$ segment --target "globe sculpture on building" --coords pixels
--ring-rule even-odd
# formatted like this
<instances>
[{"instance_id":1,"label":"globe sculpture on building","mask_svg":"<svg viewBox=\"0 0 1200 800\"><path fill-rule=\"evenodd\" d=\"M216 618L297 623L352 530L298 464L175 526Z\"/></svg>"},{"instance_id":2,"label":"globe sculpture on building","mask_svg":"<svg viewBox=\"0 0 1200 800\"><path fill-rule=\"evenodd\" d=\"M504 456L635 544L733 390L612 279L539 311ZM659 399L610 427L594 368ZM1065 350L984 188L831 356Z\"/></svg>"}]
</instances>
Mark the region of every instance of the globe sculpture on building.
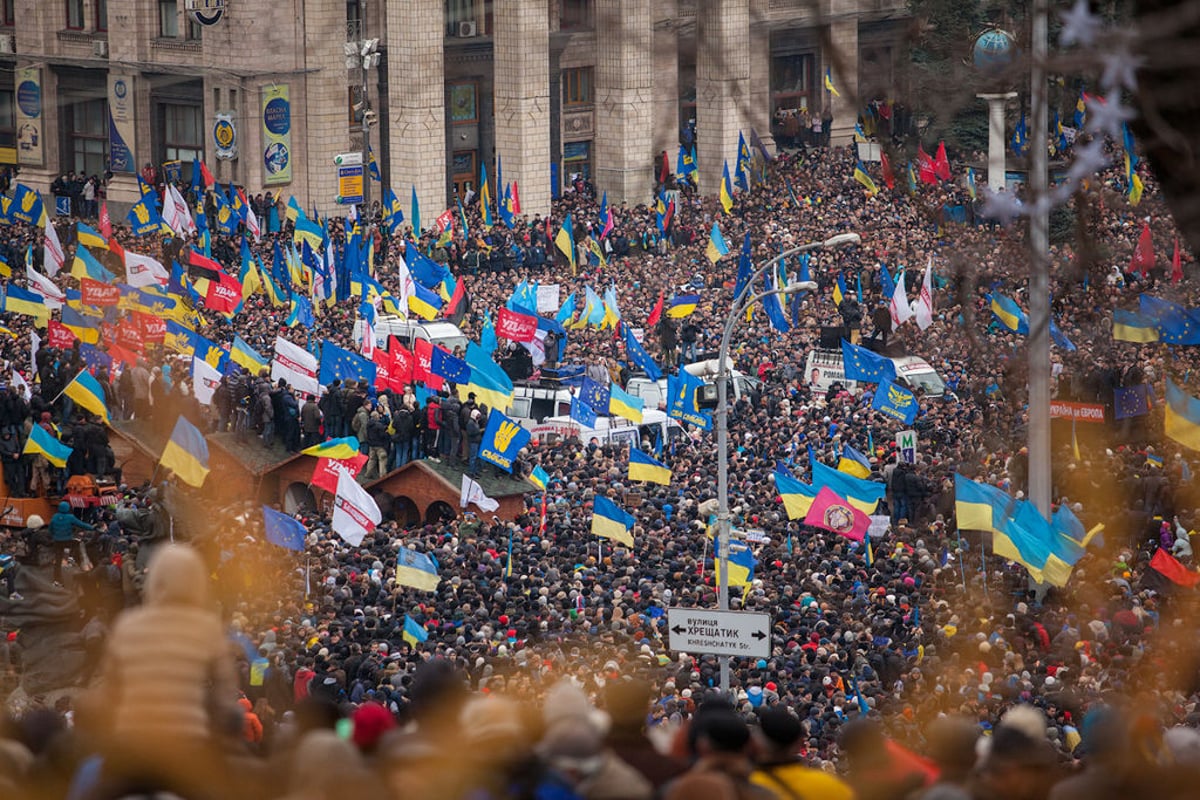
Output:
<instances>
[{"instance_id":1,"label":"globe sculpture on building","mask_svg":"<svg viewBox=\"0 0 1200 800\"><path fill-rule=\"evenodd\" d=\"M975 67L982 71L992 73L999 72L1011 64L1015 46L1015 39L1011 33L997 28L993 28L985 31L976 37L972 50L972 60Z\"/></svg>"},{"instance_id":2,"label":"globe sculpture on building","mask_svg":"<svg viewBox=\"0 0 1200 800\"><path fill-rule=\"evenodd\" d=\"M1009 74L1016 48L1016 41L1012 33L996 28L988 28L975 38L972 48L972 63L983 79L979 81L986 92L976 96L988 103L989 136L987 182L994 191L1004 187L1006 183L1005 144L1006 140L1005 109L1006 102L1017 95L1010 91L1012 82Z\"/></svg>"}]
</instances>

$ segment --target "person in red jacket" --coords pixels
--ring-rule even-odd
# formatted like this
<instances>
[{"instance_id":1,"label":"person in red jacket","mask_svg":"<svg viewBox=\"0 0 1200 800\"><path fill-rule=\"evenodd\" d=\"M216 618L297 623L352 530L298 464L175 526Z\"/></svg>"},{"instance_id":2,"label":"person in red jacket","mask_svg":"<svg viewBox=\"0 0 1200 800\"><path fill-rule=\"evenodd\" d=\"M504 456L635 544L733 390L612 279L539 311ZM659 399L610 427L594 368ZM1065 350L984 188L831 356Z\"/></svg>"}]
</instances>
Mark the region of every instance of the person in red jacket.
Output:
<instances>
[{"instance_id":1,"label":"person in red jacket","mask_svg":"<svg viewBox=\"0 0 1200 800\"><path fill-rule=\"evenodd\" d=\"M263 726L261 721L258 716L254 713L251 701L245 697L239 698L238 705L243 709L244 715L243 737L250 744L257 745L261 743L263 738Z\"/></svg>"}]
</instances>

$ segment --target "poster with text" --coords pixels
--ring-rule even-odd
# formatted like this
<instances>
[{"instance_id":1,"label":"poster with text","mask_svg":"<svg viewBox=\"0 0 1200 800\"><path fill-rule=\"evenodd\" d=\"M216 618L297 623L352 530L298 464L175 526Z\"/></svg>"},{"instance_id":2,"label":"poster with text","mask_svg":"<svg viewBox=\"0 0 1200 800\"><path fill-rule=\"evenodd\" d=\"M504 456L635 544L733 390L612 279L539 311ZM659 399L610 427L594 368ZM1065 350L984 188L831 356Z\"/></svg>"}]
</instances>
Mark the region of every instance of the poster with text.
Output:
<instances>
[{"instance_id":1,"label":"poster with text","mask_svg":"<svg viewBox=\"0 0 1200 800\"><path fill-rule=\"evenodd\" d=\"M262 104L264 179L264 184L273 185L290 183L292 179L291 144L291 112L289 96L289 87L285 85L272 85L263 88Z\"/></svg>"}]
</instances>

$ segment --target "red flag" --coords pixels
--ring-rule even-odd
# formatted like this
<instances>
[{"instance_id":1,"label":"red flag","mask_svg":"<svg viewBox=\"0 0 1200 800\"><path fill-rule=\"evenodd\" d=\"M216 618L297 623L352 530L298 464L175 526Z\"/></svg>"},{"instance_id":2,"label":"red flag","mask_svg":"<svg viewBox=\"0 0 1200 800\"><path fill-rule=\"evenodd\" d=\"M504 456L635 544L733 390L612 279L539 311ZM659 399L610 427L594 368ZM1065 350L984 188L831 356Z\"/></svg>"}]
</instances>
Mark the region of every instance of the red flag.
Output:
<instances>
[{"instance_id":1,"label":"red flag","mask_svg":"<svg viewBox=\"0 0 1200 800\"><path fill-rule=\"evenodd\" d=\"M413 353L401 344L392 335L389 339L388 353L393 357L392 372L392 379L395 385L402 388L413 381L415 359Z\"/></svg>"},{"instance_id":2,"label":"red flag","mask_svg":"<svg viewBox=\"0 0 1200 800\"><path fill-rule=\"evenodd\" d=\"M449 318L454 315L465 295L465 280L460 277L456 283L454 291L448 303L445 304L442 310L442 317Z\"/></svg>"},{"instance_id":3,"label":"red flag","mask_svg":"<svg viewBox=\"0 0 1200 800\"><path fill-rule=\"evenodd\" d=\"M1187 587L1194 587L1200 583L1200 573L1189 569L1160 546L1149 563L1150 567L1175 584Z\"/></svg>"},{"instance_id":4,"label":"red flag","mask_svg":"<svg viewBox=\"0 0 1200 800\"><path fill-rule=\"evenodd\" d=\"M93 306L117 306L120 299L120 289L116 286L108 284L88 278L81 278L80 282L81 300L82 304Z\"/></svg>"},{"instance_id":5,"label":"red flag","mask_svg":"<svg viewBox=\"0 0 1200 800\"><path fill-rule=\"evenodd\" d=\"M372 354L371 359L376 366L375 389L380 390L393 389L393 379L392 374L395 361L393 356L385 350L381 348L375 348Z\"/></svg>"},{"instance_id":6,"label":"red flag","mask_svg":"<svg viewBox=\"0 0 1200 800\"><path fill-rule=\"evenodd\" d=\"M216 261L193 249L189 249L188 256L188 260L190 265L209 270L219 273L223 271L221 265Z\"/></svg>"},{"instance_id":7,"label":"red flag","mask_svg":"<svg viewBox=\"0 0 1200 800\"><path fill-rule=\"evenodd\" d=\"M512 213L517 214L521 214L521 209L518 184L515 179L512 183Z\"/></svg>"},{"instance_id":8,"label":"red flag","mask_svg":"<svg viewBox=\"0 0 1200 800\"><path fill-rule=\"evenodd\" d=\"M870 518L860 510L851 505L827 486L823 486L814 499L804 520L804 524L825 529L855 541L863 541L870 523Z\"/></svg>"},{"instance_id":9,"label":"red flag","mask_svg":"<svg viewBox=\"0 0 1200 800\"><path fill-rule=\"evenodd\" d=\"M1155 264L1155 257L1153 247L1153 238L1148 221L1144 225L1130 263L1129 272L1135 272L1145 277Z\"/></svg>"},{"instance_id":10,"label":"red flag","mask_svg":"<svg viewBox=\"0 0 1200 800\"><path fill-rule=\"evenodd\" d=\"M107 206L106 200L101 203L99 215L99 230L107 240L112 237L112 231L111 222Z\"/></svg>"},{"instance_id":11,"label":"red flag","mask_svg":"<svg viewBox=\"0 0 1200 800\"><path fill-rule=\"evenodd\" d=\"M882 174L883 179L886 185L890 189L894 189L894 175L891 168L890 161L886 153L881 150L880 155Z\"/></svg>"},{"instance_id":12,"label":"red flag","mask_svg":"<svg viewBox=\"0 0 1200 800\"><path fill-rule=\"evenodd\" d=\"M77 338L74 333L67 328L59 320L49 319L48 324L46 346L61 349L70 349Z\"/></svg>"},{"instance_id":13,"label":"red flag","mask_svg":"<svg viewBox=\"0 0 1200 800\"><path fill-rule=\"evenodd\" d=\"M661 184L666 184L668 180L670 172L668 155L666 151L662 151L662 165L660 173L659 182Z\"/></svg>"},{"instance_id":14,"label":"red flag","mask_svg":"<svg viewBox=\"0 0 1200 800\"><path fill-rule=\"evenodd\" d=\"M417 339L414 342L414 361L412 373L413 382L422 383L434 391L440 391L443 386L443 378L432 373L431 368L433 345L429 340Z\"/></svg>"},{"instance_id":15,"label":"red flag","mask_svg":"<svg viewBox=\"0 0 1200 800\"><path fill-rule=\"evenodd\" d=\"M502 307L498 312L495 329L496 335L513 341L528 342L535 338L538 327L537 317L513 311Z\"/></svg>"},{"instance_id":16,"label":"red flag","mask_svg":"<svg viewBox=\"0 0 1200 800\"><path fill-rule=\"evenodd\" d=\"M220 272L215 280L210 280L204 303L207 308L225 314L232 314L242 301L242 285L235 277Z\"/></svg>"},{"instance_id":17,"label":"red flag","mask_svg":"<svg viewBox=\"0 0 1200 800\"><path fill-rule=\"evenodd\" d=\"M453 209L448 208L434 220L436 229L439 234L443 233L452 227L454 218L454 214Z\"/></svg>"},{"instance_id":18,"label":"red flag","mask_svg":"<svg viewBox=\"0 0 1200 800\"><path fill-rule=\"evenodd\" d=\"M141 334L143 343L162 344L165 338L166 330L166 323L163 319L148 313L133 311L131 315Z\"/></svg>"},{"instance_id":19,"label":"red flag","mask_svg":"<svg viewBox=\"0 0 1200 800\"><path fill-rule=\"evenodd\" d=\"M122 348L126 348L134 352L141 353L144 349L144 345L141 330L132 319L126 319L118 323L116 327L116 338L118 345Z\"/></svg>"},{"instance_id":20,"label":"red flag","mask_svg":"<svg viewBox=\"0 0 1200 800\"><path fill-rule=\"evenodd\" d=\"M936 167L932 158L923 150L923 146L919 144L918 149L918 166L919 178L921 182L929 184L937 184L937 178Z\"/></svg>"},{"instance_id":21,"label":"red flag","mask_svg":"<svg viewBox=\"0 0 1200 800\"><path fill-rule=\"evenodd\" d=\"M200 169L203 182L206 189L211 189L215 183L215 179L203 161L200 161Z\"/></svg>"},{"instance_id":22,"label":"red flag","mask_svg":"<svg viewBox=\"0 0 1200 800\"><path fill-rule=\"evenodd\" d=\"M1183 277L1181 258L1177 235L1174 240L1174 250L1172 260L1172 266L1171 283L1178 283Z\"/></svg>"},{"instance_id":23,"label":"red flag","mask_svg":"<svg viewBox=\"0 0 1200 800\"><path fill-rule=\"evenodd\" d=\"M339 467L349 470L352 476L357 477L368 459L366 455L360 454L352 458L338 460L327 458L319 458L311 479L311 484L323 489L332 494L336 494Z\"/></svg>"},{"instance_id":24,"label":"red flag","mask_svg":"<svg viewBox=\"0 0 1200 800\"><path fill-rule=\"evenodd\" d=\"M137 354L119 345L109 343L107 351L110 357L113 359L114 363L123 364L127 366L136 366L139 359Z\"/></svg>"},{"instance_id":25,"label":"red flag","mask_svg":"<svg viewBox=\"0 0 1200 800\"><path fill-rule=\"evenodd\" d=\"M664 303L664 294L662 289L660 289L660 295L647 320L646 325L647 329L652 328L658 323L662 316Z\"/></svg>"},{"instance_id":26,"label":"red flag","mask_svg":"<svg viewBox=\"0 0 1200 800\"><path fill-rule=\"evenodd\" d=\"M548 242L552 243L554 240L552 229L551 220L549 215L547 215L544 221L545 233L546 238Z\"/></svg>"},{"instance_id":27,"label":"red flag","mask_svg":"<svg viewBox=\"0 0 1200 800\"><path fill-rule=\"evenodd\" d=\"M125 252L123 248L119 243L116 238L112 236L107 236L107 242L108 248L111 253L118 258L123 265L125 258Z\"/></svg>"},{"instance_id":28,"label":"red flag","mask_svg":"<svg viewBox=\"0 0 1200 800\"><path fill-rule=\"evenodd\" d=\"M935 157L935 170L937 177L943 180L950 180L951 176L951 172L945 148L944 141L939 141L939 145Z\"/></svg>"}]
</instances>

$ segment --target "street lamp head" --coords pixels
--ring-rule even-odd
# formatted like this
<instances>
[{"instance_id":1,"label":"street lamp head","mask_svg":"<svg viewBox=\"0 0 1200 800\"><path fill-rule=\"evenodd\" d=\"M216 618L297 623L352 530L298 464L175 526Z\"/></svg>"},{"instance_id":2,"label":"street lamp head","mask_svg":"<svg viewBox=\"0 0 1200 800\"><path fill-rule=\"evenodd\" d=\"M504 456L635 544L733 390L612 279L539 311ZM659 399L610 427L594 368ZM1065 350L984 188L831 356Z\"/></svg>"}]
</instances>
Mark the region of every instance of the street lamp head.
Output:
<instances>
[{"instance_id":1,"label":"street lamp head","mask_svg":"<svg viewBox=\"0 0 1200 800\"><path fill-rule=\"evenodd\" d=\"M851 232L849 233L837 234L824 241L823 246L829 248L839 247L853 244L857 244L861 242L861 236L857 233Z\"/></svg>"},{"instance_id":2,"label":"street lamp head","mask_svg":"<svg viewBox=\"0 0 1200 800\"><path fill-rule=\"evenodd\" d=\"M792 282L781 288L780 293L787 295L808 291L814 291L819 287L816 281L799 281Z\"/></svg>"}]
</instances>

